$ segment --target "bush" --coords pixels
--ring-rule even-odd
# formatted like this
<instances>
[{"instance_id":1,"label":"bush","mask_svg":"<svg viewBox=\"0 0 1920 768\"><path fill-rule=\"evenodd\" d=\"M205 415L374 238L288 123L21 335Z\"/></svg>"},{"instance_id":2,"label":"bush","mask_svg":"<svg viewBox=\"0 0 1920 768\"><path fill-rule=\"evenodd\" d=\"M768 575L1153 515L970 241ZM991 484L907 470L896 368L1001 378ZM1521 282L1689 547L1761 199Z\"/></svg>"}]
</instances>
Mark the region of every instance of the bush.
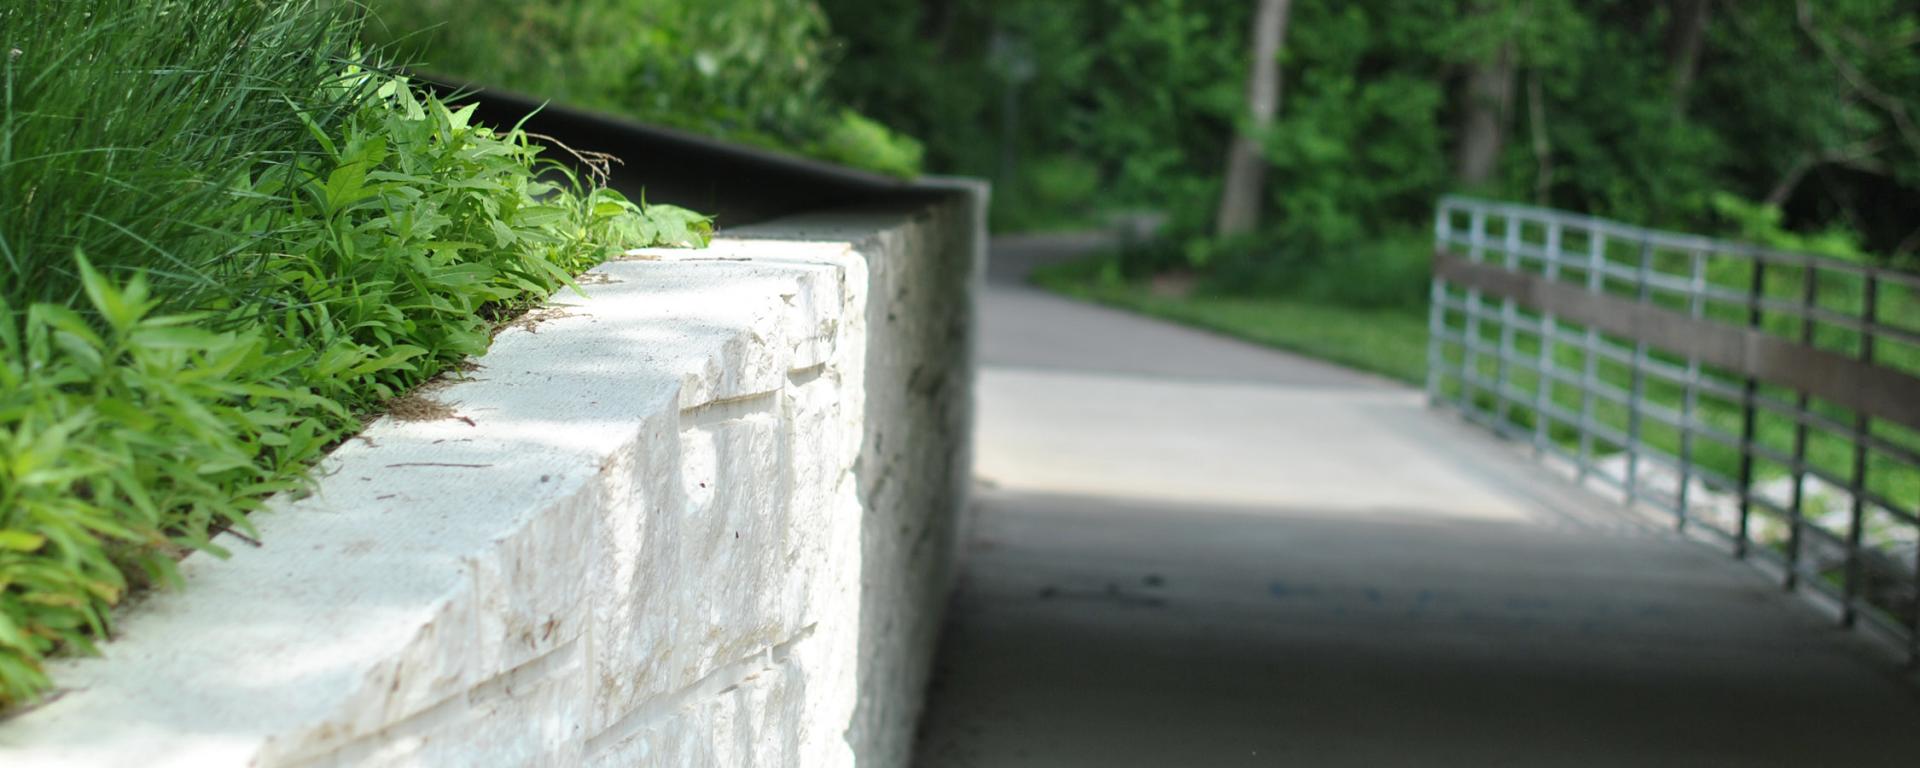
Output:
<instances>
[{"instance_id":1,"label":"bush","mask_svg":"<svg viewBox=\"0 0 1920 768\"><path fill-rule=\"evenodd\" d=\"M1188 259L1208 269L1204 285L1210 293L1245 296L1281 296L1334 305L1366 309L1421 306L1430 282L1431 240L1419 231L1399 230L1376 236L1302 247L1299 242L1268 234L1226 239L1191 240L1185 252Z\"/></svg>"},{"instance_id":2,"label":"bush","mask_svg":"<svg viewBox=\"0 0 1920 768\"><path fill-rule=\"evenodd\" d=\"M263 4L248 0L128 0L82 4L32 1L0 10L0 37L21 52L4 64L9 97L0 129L0 222L6 279L0 292L0 705L26 700L48 685L41 660L60 649L86 650L109 629L109 609L135 587L175 581L174 561L188 550L219 553L210 536L223 527L249 528L245 515L272 493L301 488L305 468L381 402L488 345L492 318L540 299L618 247L705 241L706 219L672 207L641 207L569 176L517 131L495 132L394 78L353 64L359 12L328 0Z\"/></svg>"},{"instance_id":3,"label":"bush","mask_svg":"<svg viewBox=\"0 0 1920 768\"><path fill-rule=\"evenodd\" d=\"M836 43L815 0L590 0L370 0L376 22L368 27L368 38L379 44L396 44L427 71L776 149L782 149L898 176L919 173L919 145L835 104L824 92Z\"/></svg>"},{"instance_id":4,"label":"bush","mask_svg":"<svg viewBox=\"0 0 1920 768\"><path fill-rule=\"evenodd\" d=\"M884 126L851 110L842 110L836 120L827 126L825 135L814 144L814 153L823 159L901 177L911 177L918 174L922 161L923 149L918 142L908 137L893 134Z\"/></svg>"},{"instance_id":5,"label":"bush","mask_svg":"<svg viewBox=\"0 0 1920 768\"><path fill-rule=\"evenodd\" d=\"M1024 231L1086 227L1096 223L1103 212L1111 212L1114 206L1101 206L1103 172L1099 166L1080 157L1062 153L1043 157L1027 162L1017 177L994 189L993 225L998 229Z\"/></svg>"}]
</instances>

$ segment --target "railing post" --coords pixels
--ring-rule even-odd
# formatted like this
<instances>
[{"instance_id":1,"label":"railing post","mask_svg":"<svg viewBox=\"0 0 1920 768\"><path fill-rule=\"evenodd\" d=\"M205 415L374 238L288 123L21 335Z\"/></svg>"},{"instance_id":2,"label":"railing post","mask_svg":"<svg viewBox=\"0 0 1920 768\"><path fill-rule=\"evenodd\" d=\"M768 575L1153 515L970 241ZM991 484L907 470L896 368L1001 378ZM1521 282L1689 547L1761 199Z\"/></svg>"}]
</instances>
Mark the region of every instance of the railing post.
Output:
<instances>
[{"instance_id":1,"label":"railing post","mask_svg":"<svg viewBox=\"0 0 1920 768\"><path fill-rule=\"evenodd\" d=\"M1444 358L1443 337L1445 326L1444 308L1446 293L1445 283L1436 269L1430 279L1430 292L1428 363L1425 380L1429 406L1437 406L1441 401L1442 370ZM1446 252L1451 231L1450 210L1444 202L1436 210L1434 226L1434 254Z\"/></svg>"},{"instance_id":2,"label":"railing post","mask_svg":"<svg viewBox=\"0 0 1920 768\"><path fill-rule=\"evenodd\" d=\"M1493 416L1497 432L1502 432L1510 423L1509 417L1514 405L1508 385L1515 348L1517 317L1517 304L1512 296L1504 296L1501 303L1499 346L1494 387L1495 403ZM1510 215L1507 219L1502 241L1503 255L1502 264L1509 272L1518 272L1520 268L1519 253L1521 246L1520 232L1526 221Z\"/></svg>"},{"instance_id":3,"label":"railing post","mask_svg":"<svg viewBox=\"0 0 1920 768\"><path fill-rule=\"evenodd\" d=\"M1697 406L1701 365L1698 356L1689 355L1683 387L1680 424L1680 477L1675 499L1676 529L1685 530L1690 517L1690 488L1694 467L1694 416ZM1689 251L1690 273L1688 304L1690 316L1696 319L1704 317L1706 280L1704 257L1700 251Z\"/></svg>"},{"instance_id":4,"label":"railing post","mask_svg":"<svg viewBox=\"0 0 1920 768\"><path fill-rule=\"evenodd\" d=\"M1807 415L1810 405L1810 395L1803 390L1796 397L1794 437L1792 459L1793 484L1789 509L1789 538L1788 542L1786 588L1796 588L1800 577L1805 537L1805 488L1808 435ZM1818 283L1818 272L1813 264L1803 266L1803 290L1801 313L1800 340L1802 344L1811 344L1815 337L1815 323L1813 311L1817 303Z\"/></svg>"},{"instance_id":5,"label":"railing post","mask_svg":"<svg viewBox=\"0 0 1920 768\"><path fill-rule=\"evenodd\" d=\"M1920 595L1916 594L1915 602L1911 609L1908 639L1908 665L1910 670L1920 670ZM1920 545L1916 546L1914 562L1916 578L1916 591L1920 594ZM1920 507L1916 507L1916 517L1920 517Z\"/></svg>"},{"instance_id":6,"label":"railing post","mask_svg":"<svg viewBox=\"0 0 1920 768\"><path fill-rule=\"evenodd\" d=\"M1645 385L1645 369L1647 364L1648 346L1645 341L1635 340L1627 409L1628 413L1625 483L1626 505L1630 507L1637 503L1639 492L1639 468L1642 449L1641 443L1642 407ZM1650 274L1652 266L1653 250L1651 241L1643 237L1636 272L1636 299L1643 304L1649 303L1651 297Z\"/></svg>"},{"instance_id":7,"label":"railing post","mask_svg":"<svg viewBox=\"0 0 1920 768\"><path fill-rule=\"evenodd\" d=\"M1583 484L1591 472L1594 460L1593 426L1595 402L1595 390L1598 380L1598 362L1599 330L1589 323L1586 330L1584 344L1584 361L1580 392L1581 402L1579 418L1579 456L1578 481ZM1589 293L1596 295L1603 293L1606 238L1604 231L1598 226L1590 228L1586 286Z\"/></svg>"},{"instance_id":8,"label":"railing post","mask_svg":"<svg viewBox=\"0 0 1920 768\"><path fill-rule=\"evenodd\" d=\"M1554 313L1544 308L1540 313L1540 350L1536 382L1534 447L1535 457L1542 457L1551 438L1549 410L1552 404L1553 382L1549 372L1554 368L1555 337L1558 331ZM1547 281L1557 281L1560 271L1562 236L1562 225L1557 219L1550 222L1546 233L1544 275Z\"/></svg>"},{"instance_id":9,"label":"railing post","mask_svg":"<svg viewBox=\"0 0 1920 768\"><path fill-rule=\"evenodd\" d=\"M1757 411L1758 379L1749 375L1744 382L1742 403L1742 425L1739 467L1739 509L1738 530L1735 545L1735 557L1746 558L1750 546L1755 466L1754 445L1757 438ZM1748 327L1757 331L1762 329L1762 300L1765 292L1766 270L1764 260L1754 259L1748 299Z\"/></svg>"},{"instance_id":10,"label":"railing post","mask_svg":"<svg viewBox=\"0 0 1920 768\"><path fill-rule=\"evenodd\" d=\"M1462 359L1459 401L1463 414L1472 419L1475 414L1475 407L1473 402L1474 378L1477 374L1477 353L1475 347L1479 344L1481 300L1481 293L1478 288L1469 286L1466 292L1465 304L1466 308L1462 338ZM1476 264L1483 260L1487 220L1486 209L1482 206L1474 206L1470 218L1468 259Z\"/></svg>"},{"instance_id":11,"label":"railing post","mask_svg":"<svg viewBox=\"0 0 1920 768\"><path fill-rule=\"evenodd\" d=\"M1853 463L1849 489L1851 496L1842 618L1842 625L1850 627L1856 623L1865 577L1862 547L1865 522L1865 493L1867 481L1871 419L1865 412L1855 411ZM1870 366L1875 358L1875 336L1873 326L1877 323L1878 281L1875 273L1869 272L1865 275L1859 359Z\"/></svg>"}]
</instances>

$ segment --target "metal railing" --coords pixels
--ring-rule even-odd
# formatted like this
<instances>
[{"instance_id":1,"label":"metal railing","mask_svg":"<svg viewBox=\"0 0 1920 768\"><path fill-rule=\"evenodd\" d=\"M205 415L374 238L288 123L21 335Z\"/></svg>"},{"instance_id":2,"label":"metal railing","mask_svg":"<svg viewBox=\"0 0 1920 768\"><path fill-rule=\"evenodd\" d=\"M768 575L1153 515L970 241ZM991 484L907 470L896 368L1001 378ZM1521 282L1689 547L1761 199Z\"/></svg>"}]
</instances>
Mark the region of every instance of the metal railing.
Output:
<instances>
[{"instance_id":1,"label":"metal railing","mask_svg":"<svg viewBox=\"0 0 1920 768\"><path fill-rule=\"evenodd\" d=\"M1433 403L1457 408L1469 419L1572 465L1581 482L1601 482L1620 490L1626 502L1666 510L1680 528L1703 532L1727 544L1735 556L1775 566L1787 589L1811 589L1836 600L1842 625L1872 625L1906 644L1911 664L1920 665L1920 318L1920 274L1655 230L1541 208L1451 197L1441 200L1436 217L1427 390Z\"/></svg>"}]
</instances>

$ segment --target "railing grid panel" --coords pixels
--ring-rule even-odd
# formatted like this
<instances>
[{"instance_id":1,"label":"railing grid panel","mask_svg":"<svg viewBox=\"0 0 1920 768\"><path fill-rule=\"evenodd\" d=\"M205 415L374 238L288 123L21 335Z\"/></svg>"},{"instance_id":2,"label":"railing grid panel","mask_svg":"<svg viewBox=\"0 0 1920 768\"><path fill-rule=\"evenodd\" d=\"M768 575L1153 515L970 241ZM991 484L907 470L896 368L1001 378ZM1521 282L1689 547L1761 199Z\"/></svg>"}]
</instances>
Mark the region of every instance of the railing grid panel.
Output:
<instances>
[{"instance_id":1,"label":"railing grid panel","mask_svg":"<svg viewBox=\"0 0 1920 768\"><path fill-rule=\"evenodd\" d=\"M1779 566L1785 588L1806 588L1838 601L1842 624L1866 623L1899 637L1920 665L1920 367L1920 275L1654 230L1564 212L1461 198L1446 198L1435 215L1436 267L1430 297L1429 398L1512 440L1528 442L1534 456L1571 463L1580 482L1597 481L1618 490L1628 502L1670 512L1676 526L1725 542L1735 556Z\"/></svg>"}]
</instances>

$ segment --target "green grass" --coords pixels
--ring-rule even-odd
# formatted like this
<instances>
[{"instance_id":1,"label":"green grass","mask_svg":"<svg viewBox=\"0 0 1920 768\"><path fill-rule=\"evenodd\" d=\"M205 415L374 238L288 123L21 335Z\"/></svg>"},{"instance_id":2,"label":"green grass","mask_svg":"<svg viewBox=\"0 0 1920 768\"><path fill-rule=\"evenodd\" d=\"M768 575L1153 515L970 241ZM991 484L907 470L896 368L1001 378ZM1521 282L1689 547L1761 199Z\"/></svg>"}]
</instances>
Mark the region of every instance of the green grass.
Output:
<instances>
[{"instance_id":1,"label":"green grass","mask_svg":"<svg viewBox=\"0 0 1920 768\"><path fill-rule=\"evenodd\" d=\"M704 242L707 220L678 208L640 206L567 174L518 131L497 131L360 63L358 6L325 0L260 3L250 0L29 0L0 7L0 38L16 50L0 66L0 403L0 708L30 699L49 685L43 661L51 653L87 650L110 630L111 608L143 585L176 583L175 559L191 550L219 553L211 534L226 526L249 528L246 516L274 493L302 488L309 465L387 400L487 346L497 317L540 300L619 247Z\"/></svg>"},{"instance_id":2,"label":"green grass","mask_svg":"<svg viewBox=\"0 0 1920 768\"><path fill-rule=\"evenodd\" d=\"M211 294L235 291L234 280L247 278L229 255L245 248L254 233L219 222L249 212L255 203L232 193L261 164L290 160L296 152L314 153L309 131L335 132L351 109L352 91L338 86L355 31L351 17L311 0L265 5L237 0L107 0L78 3L61 0L25 0L0 8L0 38L8 49L0 67L4 88L0 137L0 296L18 307L30 301L74 302L81 291L73 253L84 250L108 274L145 269L180 303L194 303Z\"/></svg>"},{"instance_id":3,"label":"green grass","mask_svg":"<svg viewBox=\"0 0 1920 768\"><path fill-rule=\"evenodd\" d=\"M1426 373L1427 323L1423 309L1361 309L1299 299L1234 297L1199 293L1185 297L1158 296L1147 285L1120 279L1110 256L1041 268L1031 277L1035 283L1054 292L1117 307L1310 356L1414 384L1420 383Z\"/></svg>"}]
</instances>

